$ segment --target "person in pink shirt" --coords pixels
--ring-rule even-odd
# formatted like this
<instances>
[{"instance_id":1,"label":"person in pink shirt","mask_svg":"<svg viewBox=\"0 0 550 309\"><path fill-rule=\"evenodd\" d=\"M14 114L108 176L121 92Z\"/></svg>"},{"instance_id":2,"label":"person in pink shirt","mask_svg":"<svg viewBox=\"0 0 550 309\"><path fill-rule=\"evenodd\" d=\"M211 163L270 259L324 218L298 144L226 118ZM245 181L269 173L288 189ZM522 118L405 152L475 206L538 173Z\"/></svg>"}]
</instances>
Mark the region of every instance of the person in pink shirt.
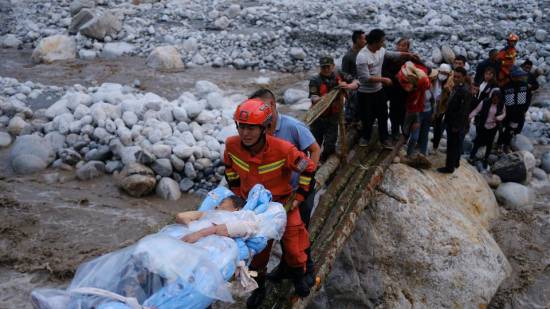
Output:
<instances>
[{"instance_id":1,"label":"person in pink shirt","mask_svg":"<svg viewBox=\"0 0 550 309\"><path fill-rule=\"evenodd\" d=\"M473 111L469 115L470 120L474 118L479 114L475 121L480 122L476 124L477 130L473 148L470 154L470 162L474 161L479 148L482 146L486 147L484 158L482 163L484 168L487 168L488 160L496 133L499 125L506 116L506 110L501 92L498 88L493 88L488 97L481 101Z\"/></svg>"}]
</instances>

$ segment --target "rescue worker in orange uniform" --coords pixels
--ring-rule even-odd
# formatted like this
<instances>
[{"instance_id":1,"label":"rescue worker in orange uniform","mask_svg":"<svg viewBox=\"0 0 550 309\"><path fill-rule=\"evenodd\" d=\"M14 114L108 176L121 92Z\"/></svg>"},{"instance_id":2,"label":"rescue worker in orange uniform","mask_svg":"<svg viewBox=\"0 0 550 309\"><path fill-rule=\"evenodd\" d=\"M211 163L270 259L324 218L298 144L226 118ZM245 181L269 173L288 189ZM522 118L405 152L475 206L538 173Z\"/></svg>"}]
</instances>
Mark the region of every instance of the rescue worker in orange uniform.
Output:
<instances>
[{"instance_id":1,"label":"rescue worker in orange uniform","mask_svg":"<svg viewBox=\"0 0 550 309\"><path fill-rule=\"evenodd\" d=\"M507 46L498 52L497 59L500 63L500 71L498 74L498 82L501 87L508 83L510 80L510 73L513 66L514 66L517 55L517 51L515 47L518 41L519 41L519 37L514 33L510 33L507 39Z\"/></svg>"},{"instance_id":2,"label":"rescue worker in orange uniform","mask_svg":"<svg viewBox=\"0 0 550 309\"><path fill-rule=\"evenodd\" d=\"M259 183L271 191L274 201L282 203L287 210L287 226L281 242L283 249L283 258L289 267L289 272L295 287L295 294L300 297L309 296L309 287L305 279L305 269L307 258L306 249L310 246L308 233L300 216L299 204L306 198L312 185L316 164L302 152L289 142L272 136L267 133L272 120L272 111L270 106L259 99L249 99L238 106L234 115L239 135L227 138L224 155L225 175L231 190L240 197L246 198L253 185ZM247 301L247 307L252 308L258 307L265 297L265 274L271 248L271 242L267 248L256 256L251 263L250 268L259 272L258 281L259 286ZM291 182L292 172L300 173L298 187L294 192Z\"/></svg>"}]
</instances>

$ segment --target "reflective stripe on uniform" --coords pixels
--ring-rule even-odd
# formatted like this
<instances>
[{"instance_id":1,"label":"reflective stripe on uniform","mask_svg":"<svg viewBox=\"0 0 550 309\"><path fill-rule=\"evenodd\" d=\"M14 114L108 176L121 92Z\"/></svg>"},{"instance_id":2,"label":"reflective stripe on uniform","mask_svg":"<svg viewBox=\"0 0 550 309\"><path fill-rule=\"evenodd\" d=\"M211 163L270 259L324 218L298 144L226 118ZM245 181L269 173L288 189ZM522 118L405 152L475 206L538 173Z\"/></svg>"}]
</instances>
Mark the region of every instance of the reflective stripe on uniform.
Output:
<instances>
[{"instance_id":1,"label":"reflective stripe on uniform","mask_svg":"<svg viewBox=\"0 0 550 309\"><path fill-rule=\"evenodd\" d=\"M276 170L284 166L286 159L284 159L271 163L259 166L258 168L258 172L259 174L263 174L271 172Z\"/></svg>"},{"instance_id":2,"label":"reflective stripe on uniform","mask_svg":"<svg viewBox=\"0 0 550 309\"><path fill-rule=\"evenodd\" d=\"M239 178L239 175L235 172L228 171L227 173L226 171L226 175L228 179L229 180L234 180Z\"/></svg>"},{"instance_id":3,"label":"reflective stripe on uniform","mask_svg":"<svg viewBox=\"0 0 550 309\"><path fill-rule=\"evenodd\" d=\"M249 172L249 165L244 161L238 158L238 157L231 153L229 153L229 155L233 162L242 169L247 172Z\"/></svg>"},{"instance_id":4,"label":"reflective stripe on uniform","mask_svg":"<svg viewBox=\"0 0 550 309\"><path fill-rule=\"evenodd\" d=\"M299 183L300 185L309 186L311 182L311 177L304 176L300 176L299 179Z\"/></svg>"}]
</instances>

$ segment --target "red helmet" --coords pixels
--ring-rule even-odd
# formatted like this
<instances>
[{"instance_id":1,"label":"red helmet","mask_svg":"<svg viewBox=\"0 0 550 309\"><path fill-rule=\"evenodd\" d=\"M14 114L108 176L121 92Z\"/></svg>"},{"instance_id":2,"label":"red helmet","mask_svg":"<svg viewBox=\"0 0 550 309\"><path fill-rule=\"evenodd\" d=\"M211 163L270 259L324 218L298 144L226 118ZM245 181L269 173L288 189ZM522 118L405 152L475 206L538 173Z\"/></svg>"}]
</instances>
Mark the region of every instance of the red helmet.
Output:
<instances>
[{"instance_id":1,"label":"red helmet","mask_svg":"<svg viewBox=\"0 0 550 309\"><path fill-rule=\"evenodd\" d=\"M507 39L509 41L515 41L515 42L519 41L519 36L513 33L510 33Z\"/></svg>"},{"instance_id":2,"label":"red helmet","mask_svg":"<svg viewBox=\"0 0 550 309\"><path fill-rule=\"evenodd\" d=\"M240 123L254 125L258 125L266 127L271 123L272 119L272 110L269 104L265 103L257 98L249 99L240 104L237 108L234 115L234 119L238 124Z\"/></svg>"}]
</instances>

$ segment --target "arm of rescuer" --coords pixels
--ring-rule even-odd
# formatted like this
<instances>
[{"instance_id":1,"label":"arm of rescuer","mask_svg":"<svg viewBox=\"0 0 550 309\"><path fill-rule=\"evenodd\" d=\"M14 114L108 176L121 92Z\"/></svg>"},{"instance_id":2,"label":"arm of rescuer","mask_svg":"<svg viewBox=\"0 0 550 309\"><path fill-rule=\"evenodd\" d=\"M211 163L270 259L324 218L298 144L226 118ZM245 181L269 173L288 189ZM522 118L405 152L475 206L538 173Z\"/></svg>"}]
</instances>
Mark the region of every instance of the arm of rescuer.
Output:
<instances>
[{"instance_id":1,"label":"arm of rescuer","mask_svg":"<svg viewBox=\"0 0 550 309\"><path fill-rule=\"evenodd\" d=\"M233 169L233 165L227 150L226 151L225 149L224 154L225 176L226 179L228 184L229 189L237 196L241 196L240 187L241 182L240 181L240 177L238 173Z\"/></svg>"},{"instance_id":2,"label":"arm of rescuer","mask_svg":"<svg viewBox=\"0 0 550 309\"><path fill-rule=\"evenodd\" d=\"M298 173L299 177L298 188L295 193L295 197L292 203L292 209L299 206L299 204L305 200L311 189L313 184L313 180L316 168L316 163L302 152L297 149L293 144L287 155L286 166L290 169Z\"/></svg>"}]
</instances>

